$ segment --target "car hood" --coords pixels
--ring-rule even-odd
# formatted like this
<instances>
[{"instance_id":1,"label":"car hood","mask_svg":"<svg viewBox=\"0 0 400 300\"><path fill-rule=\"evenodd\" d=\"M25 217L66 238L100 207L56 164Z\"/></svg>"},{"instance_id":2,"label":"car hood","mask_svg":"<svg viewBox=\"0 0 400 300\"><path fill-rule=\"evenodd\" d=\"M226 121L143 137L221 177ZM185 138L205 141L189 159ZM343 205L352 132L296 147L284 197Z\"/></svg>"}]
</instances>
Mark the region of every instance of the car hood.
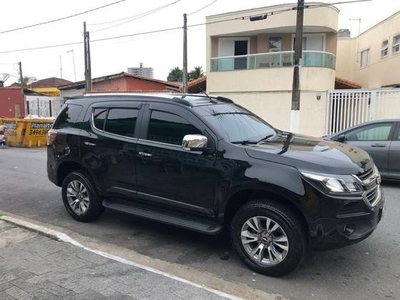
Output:
<instances>
[{"instance_id":1,"label":"car hood","mask_svg":"<svg viewBox=\"0 0 400 300\"><path fill-rule=\"evenodd\" d=\"M363 173L372 167L373 163L368 153L354 146L320 139L307 136L289 133L280 133L262 142L255 145L246 145L246 151L249 156L256 159L272 161L296 167L300 170L305 171L332 174L358 174Z\"/></svg>"}]
</instances>

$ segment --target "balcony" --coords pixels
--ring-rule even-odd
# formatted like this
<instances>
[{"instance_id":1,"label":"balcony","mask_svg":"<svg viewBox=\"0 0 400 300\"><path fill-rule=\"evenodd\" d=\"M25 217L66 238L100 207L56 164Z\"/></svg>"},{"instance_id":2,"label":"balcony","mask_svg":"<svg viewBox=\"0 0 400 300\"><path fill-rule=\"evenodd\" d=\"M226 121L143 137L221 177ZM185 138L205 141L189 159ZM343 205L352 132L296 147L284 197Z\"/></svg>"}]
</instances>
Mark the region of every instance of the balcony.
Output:
<instances>
[{"instance_id":1,"label":"balcony","mask_svg":"<svg viewBox=\"0 0 400 300\"><path fill-rule=\"evenodd\" d=\"M213 72L223 71L244 70L255 69L272 68L293 67L294 61L294 51L284 51L280 52L263 53L246 55L219 57L211 58L211 65L210 71ZM314 67L335 69L335 62L336 58L334 54L328 52L316 51L303 51L301 63L301 67Z\"/></svg>"}]
</instances>

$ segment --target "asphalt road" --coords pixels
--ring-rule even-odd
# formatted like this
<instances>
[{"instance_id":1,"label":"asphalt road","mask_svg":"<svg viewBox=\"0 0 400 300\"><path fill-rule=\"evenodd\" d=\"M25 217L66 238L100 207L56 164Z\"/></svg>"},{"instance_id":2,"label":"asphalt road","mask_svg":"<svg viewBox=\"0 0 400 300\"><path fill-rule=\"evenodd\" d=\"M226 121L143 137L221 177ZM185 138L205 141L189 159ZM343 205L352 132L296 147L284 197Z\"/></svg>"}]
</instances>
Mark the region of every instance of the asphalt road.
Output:
<instances>
[{"instance_id":1,"label":"asphalt road","mask_svg":"<svg viewBox=\"0 0 400 300\"><path fill-rule=\"evenodd\" d=\"M31 149L9 148L0 150L0 210L77 232L82 235L95 238L103 242L130 249L147 256L169 262L179 264L211 273L228 281L245 284L251 287L291 299L400 299L400 183L384 183L384 190L386 195L387 213L376 231L366 240L358 244L342 249L324 252L309 252L301 268L282 278L272 278L255 274L242 264L229 244L229 238L225 235L211 237L135 218L111 211L107 211L94 223L80 223L73 220L64 209L60 194L60 189L48 181L46 171L46 149Z\"/></svg>"}]
</instances>

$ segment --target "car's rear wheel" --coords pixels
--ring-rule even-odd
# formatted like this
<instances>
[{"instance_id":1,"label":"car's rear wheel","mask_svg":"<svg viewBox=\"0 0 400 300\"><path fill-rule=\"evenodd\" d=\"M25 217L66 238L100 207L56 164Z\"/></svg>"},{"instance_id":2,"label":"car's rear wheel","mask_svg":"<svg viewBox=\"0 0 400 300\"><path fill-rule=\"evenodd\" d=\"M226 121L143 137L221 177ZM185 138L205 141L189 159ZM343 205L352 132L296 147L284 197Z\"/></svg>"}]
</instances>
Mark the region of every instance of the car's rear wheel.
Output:
<instances>
[{"instance_id":1,"label":"car's rear wheel","mask_svg":"<svg viewBox=\"0 0 400 300\"><path fill-rule=\"evenodd\" d=\"M62 196L64 205L68 213L76 220L82 222L89 222L94 220L100 216L104 210L104 207L103 207L92 182L89 175L84 170L80 170L69 173L65 178L62 185Z\"/></svg>"},{"instance_id":2,"label":"car's rear wheel","mask_svg":"<svg viewBox=\"0 0 400 300\"><path fill-rule=\"evenodd\" d=\"M303 225L296 213L284 205L272 201L264 200L257 200L247 203L238 210L233 219L231 225L231 237L233 245L241 258L250 268L259 273L271 276L282 276L292 271L298 267L304 258L306 251L306 238Z\"/></svg>"}]
</instances>

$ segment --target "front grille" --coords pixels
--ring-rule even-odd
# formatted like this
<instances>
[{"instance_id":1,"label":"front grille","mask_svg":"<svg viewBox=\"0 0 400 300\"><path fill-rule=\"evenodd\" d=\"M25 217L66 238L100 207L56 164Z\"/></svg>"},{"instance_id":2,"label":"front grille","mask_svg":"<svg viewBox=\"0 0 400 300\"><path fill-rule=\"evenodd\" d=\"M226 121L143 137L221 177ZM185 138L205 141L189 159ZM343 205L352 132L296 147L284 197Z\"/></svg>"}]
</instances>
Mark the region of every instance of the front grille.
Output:
<instances>
[{"instance_id":1,"label":"front grille","mask_svg":"<svg viewBox=\"0 0 400 300\"><path fill-rule=\"evenodd\" d=\"M356 176L358 178L364 189L363 198L365 202L368 206L373 207L377 205L380 200L381 196L380 187L380 177L379 173L375 172L373 168L372 168L362 174L360 174Z\"/></svg>"},{"instance_id":2,"label":"front grille","mask_svg":"<svg viewBox=\"0 0 400 300\"><path fill-rule=\"evenodd\" d=\"M373 168L370 169L363 173L356 176L362 181L363 181L371 176L374 172Z\"/></svg>"}]
</instances>

